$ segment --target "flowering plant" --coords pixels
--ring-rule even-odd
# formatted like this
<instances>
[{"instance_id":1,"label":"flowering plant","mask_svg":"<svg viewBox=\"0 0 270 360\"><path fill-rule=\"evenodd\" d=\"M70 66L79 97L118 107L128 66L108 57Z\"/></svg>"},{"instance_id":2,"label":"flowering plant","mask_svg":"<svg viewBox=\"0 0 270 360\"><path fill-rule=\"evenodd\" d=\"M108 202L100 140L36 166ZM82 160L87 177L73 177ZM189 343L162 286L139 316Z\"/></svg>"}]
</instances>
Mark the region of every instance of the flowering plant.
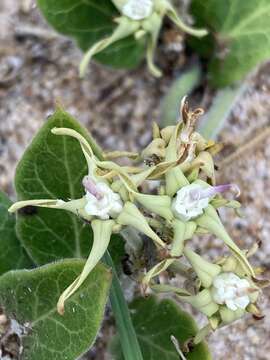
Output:
<instances>
[{"instance_id":1,"label":"flowering plant","mask_svg":"<svg viewBox=\"0 0 270 360\"><path fill-rule=\"evenodd\" d=\"M85 3L77 2L72 6L68 3L63 2L56 5L47 0L39 0L38 3L41 10L51 25L61 32L72 36L78 39L80 45L86 52L80 66L80 73L82 77L85 74L88 64L94 56L99 60L115 67L134 67L146 55L147 64L150 72L157 77L162 76L161 72L154 63L154 54L157 44L164 17L168 16L179 29L194 36L201 37L206 35L207 31L203 29L195 29L185 24L178 15L177 12L169 0L117 0L103 1L104 5L99 5L94 2ZM70 20L74 25L70 28Z\"/></svg>"},{"instance_id":2,"label":"flowering plant","mask_svg":"<svg viewBox=\"0 0 270 360\"><path fill-rule=\"evenodd\" d=\"M217 150L217 144L207 141L195 130L197 119L202 113L201 109L190 111L187 101L183 99L181 107L181 120L175 125L161 129L154 122L153 129L153 139L141 153L132 153L118 151L103 153L93 140L71 122L65 122L67 126L61 127L62 121L52 124L45 138L57 137L64 140L64 149L68 138L72 155L72 146L79 144L81 154L87 167L79 177L76 173L76 165L68 170L67 185L71 180L71 174L80 182L83 190L80 197L37 199L22 199L9 207L9 213L17 212L22 219L17 232L23 239L32 258L40 259L40 250L33 249L33 244L29 240L35 226L32 220L25 219L26 213L42 221L51 232L55 232L59 221L66 214L71 214L72 220L79 219L91 226L93 233L93 244L87 260L75 277L72 273L68 278L71 283L61 284L62 294L57 291L54 298L57 303L57 310L64 322L70 315L70 304L75 301L78 307L85 306L82 297L78 296L96 273L100 262L105 255L116 233L122 234L126 244L126 250L135 265L133 276L139 284L142 295L166 293L173 294L180 300L188 303L208 317L208 324L193 336L192 341L193 345L198 346L209 332L238 319L248 312L261 317L257 302L262 287L268 285L267 281L258 278L261 269L254 269L248 259L257 249L256 245L249 251L243 251L234 242L225 229L217 211L218 207L225 206L237 209L240 205L237 201L226 199L223 194L230 191L239 194L239 188L235 184L216 185L213 155ZM230 251L230 255L211 263L191 249L192 237L210 233L221 239ZM24 188L31 185L26 175L33 169L28 159L19 165L17 179L23 178ZM185 287L174 286L164 281L162 275L168 271L174 278L179 272L186 278ZM126 157L136 162L131 166L121 166L113 160L121 157ZM35 208L49 208L48 212L56 211L55 215L48 223L47 212L35 215ZM146 252L141 235L152 242L151 253ZM50 146L38 145L39 149L47 148L44 154L51 153ZM139 246L134 250L134 233L139 241ZM174 336L173 337L177 352L181 351ZM20 181L16 180L18 192L22 185ZM31 156L36 152L30 149ZM145 262L137 261L143 257Z\"/></svg>"}]
</instances>

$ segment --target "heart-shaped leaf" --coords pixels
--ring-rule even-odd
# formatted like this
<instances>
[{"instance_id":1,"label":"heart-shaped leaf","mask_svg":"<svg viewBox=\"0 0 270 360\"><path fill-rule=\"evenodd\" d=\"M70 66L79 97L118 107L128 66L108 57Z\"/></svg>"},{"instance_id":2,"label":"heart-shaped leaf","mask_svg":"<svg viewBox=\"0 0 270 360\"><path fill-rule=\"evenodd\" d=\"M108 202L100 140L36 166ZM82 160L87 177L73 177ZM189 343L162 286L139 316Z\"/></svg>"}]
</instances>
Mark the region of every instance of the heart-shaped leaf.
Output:
<instances>
[{"instance_id":1,"label":"heart-shaped leaf","mask_svg":"<svg viewBox=\"0 0 270 360\"><path fill-rule=\"evenodd\" d=\"M211 82L217 86L223 86L228 85L243 78L250 70L258 64L266 60L270 57L270 23L269 19L270 11L270 4L268 0L192 0L191 10L199 26L204 26L210 29L214 35L216 42L216 47L212 47L213 51L212 57L213 57L210 67L210 72ZM197 50L201 48L209 48L209 37L205 37L198 41L193 42Z\"/></svg>"},{"instance_id":2,"label":"heart-shaped leaf","mask_svg":"<svg viewBox=\"0 0 270 360\"><path fill-rule=\"evenodd\" d=\"M66 200L79 198L83 195L82 178L87 172L87 166L79 145L76 141L65 136L56 136L51 133L52 127L70 127L87 136L86 131L77 124L75 120L59 109L50 117L43 127L38 133L24 154L17 167L15 180L15 184L18 200L37 199L61 199ZM65 211L39 208L26 208L19 212L17 223L17 232L23 244L37 264L45 264L54 260L65 258L88 256L92 239L92 234L90 228L74 215Z\"/></svg>"},{"instance_id":3,"label":"heart-shaped leaf","mask_svg":"<svg viewBox=\"0 0 270 360\"><path fill-rule=\"evenodd\" d=\"M16 235L15 228L15 216L8 213L8 209L11 204L11 202L7 196L4 193L0 192L0 275L10 270L14 269L29 268L33 266L32 262L26 253Z\"/></svg>"},{"instance_id":4,"label":"heart-shaped leaf","mask_svg":"<svg viewBox=\"0 0 270 360\"><path fill-rule=\"evenodd\" d=\"M84 156L78 143L75 139L65 136L56 136L51 133L52 127L63 127L75 129L91 142L92 141L87 132L76 120L59 108L47 121L35 137L23 156L17 167L15 180L15 184L18 200L41 199L61 199L66 200L80 198L84 193L82 180L87 171L87 166ZM37 264L45 264L52 261L65 258L88 257L92 242L92 231L90 225L85 223L75 215L62 210L39 208L25 208L18 214L17 223L17 233L26 249ZM119 251L119 247L123 247L123 242L121 236L112 236L111 245ZM115 242L121 242L117 247Z\"/></svg>"},{"instance_id":5,"label":"heart-shaped leaf","mask_svg":"<svg viewBox=\"0 0 270 360\"><path fill-rule=\"evenodd\" d=\"M90 0L86 1L76 0L38 0L38 4L40 9L50 25L54 27L58 32L71 37L76 40L80 48L84 51L88 50L93 44L107 36L111 35L116 26L114 18L121 15L110 0ZM145 46L145 40L136 41L133 35L123 40L120 40L95 57L97 60L105 64L118 68L132 68L137 66L144 56Z\"/></svg>"},{"instance_id":6,"label":"heart-shaped leaf","mask_svg":"<svg viewBox=\"0 0 270 360\"><path fill-rule=\"evenodd\" d=\"M172 335L177 339L180 345L182 345L196 334L197 330L196 324L190 315L179 308L179 306L173 301L168 299L160 301L153 295L148 298L140 298L136 299L131 303L130 308L132 318L144 359L151 360L161 359L164 360L179 360L179 356L171 340ZM211 356L205 343L201 343L193 348L185 356L187 360L211 360ZM123 360L118 340L112 343L113 360Z\"/></svg>"},{"instance_id":7,"label":"heart-shaped leaf","mask_svg":"<svg viewBox=\"0 0 270 360\"><path fill-rule=\"evenodd\" d=\"M91 273L80 289L67 301L65 315L61 316L57 313L56 304L60 294L80 273L84 264L83 260L66 260L61 262L49 265L30 271L24 270L12 271L5 274L0 278L0 303L4 310L5 314L11 318L11 326L10 335L14 333L16 337L18 346L22 352L20 359L25 360L73 360L86 351L94 341L100 326L103 316L111 281L111 273L102 265L98 265Z\"/></svg>"}]
</instances>

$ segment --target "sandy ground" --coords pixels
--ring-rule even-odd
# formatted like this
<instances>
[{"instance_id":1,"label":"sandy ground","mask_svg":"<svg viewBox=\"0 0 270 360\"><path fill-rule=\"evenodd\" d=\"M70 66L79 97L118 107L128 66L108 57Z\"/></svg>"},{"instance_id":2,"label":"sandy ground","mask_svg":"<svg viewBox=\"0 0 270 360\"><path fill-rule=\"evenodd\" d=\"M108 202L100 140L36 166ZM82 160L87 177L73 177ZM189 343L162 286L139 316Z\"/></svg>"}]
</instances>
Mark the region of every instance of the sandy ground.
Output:
<instances>
[{"instance_id":1,"label":"sandy ground","mask_svg":"<svg viewBox=\"0 0 270 360\"><path fill-rule=\"evenodd\" d=\"M78 78L77 66L81 55L71 41L55 35L44 23L30 1L26 0L1 0L0 7L0 188L14 197L12 181L16 164L32 137L42 124L47 115L53 112L55 102L59 99L66 109L80 120L96 137L99 142L107 149L124 149L132 151L144 146L150 138L151 121L159 119L159 104L174 76L178 74L185 59L184 54L175 52L175 47L165 41L173 34L168 30L163 36L163 44L160 50L158 60L166 75L158 80L152 78L143 65L134 72L115 71L93 64L87 77L82 81ZM222 216L230 232L240 246L249 247L256 239L262 242L261 248L254 258L254 263L265 267L269 276L270 272L270 142L269 138L270 118L270 64L264 64L249 81L248 88L234 109L219 139L226 144L218 176L220 183L235 182L242 188L241 200L244 218L236 218L231 210L222 211ZM270 359L270 309L270 291L266 290L262 299L262 307L266 316L261 322L248 317L231 326L216 332L209 340L214 359L241 360L263 360ZM212 256L219 256L223 250L219 240L204 241L195 244L198 249L206 248Z\"/></svg>"}]
</instances>

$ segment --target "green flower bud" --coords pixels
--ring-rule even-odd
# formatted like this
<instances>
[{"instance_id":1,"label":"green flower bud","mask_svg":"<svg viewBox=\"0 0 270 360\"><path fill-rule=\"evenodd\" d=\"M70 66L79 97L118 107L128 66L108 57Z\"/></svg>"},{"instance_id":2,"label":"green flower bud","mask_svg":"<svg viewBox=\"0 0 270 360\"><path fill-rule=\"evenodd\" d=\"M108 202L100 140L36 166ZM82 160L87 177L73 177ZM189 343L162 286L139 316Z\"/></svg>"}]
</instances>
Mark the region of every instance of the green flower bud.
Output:
<instances>
[{"instance_id":1,"label":"green flower bud","mask_svg":"<svg viewBox=\"0 0 270 360\"><path fill-rule=\"evenodd\" d=\"M212 184L215 184L215 173L214 162L212 157L210 153L206 151L201 151L191 165L192 167L196 167L200 169L207 175L207 177L211 179L212 180Z\"/></svg>"},{"instance_id":2,"label":"green flower bud","mask_svg":"<svg viewBox=\"0 0 270 360\"><path fill-rule=\"evenodd\" d=\"M142 151L142 158L145 159L150 158L154 155L161 159L165 158L165 148L166 144L164 140L159 138L155 139Z\"/></svg>"},{"instance_id":3,"label":"green flower bud","mask_svg":"<svg viewBox=\"0 0 270 360\"><path fill-rule=\"evenodd\" d=\"M219 305L217 304L213 301L211 291L208 289L204 289L196 295L190 296L179 296L182 300L187 302L189 303L195 308L204 314L208 317L210 317L214 314L219 310Z\"/></svg>"},{"instance_id":4,"label":"green flower bud","mask_svg":"<svg viewBox=\"0 0 270 360\"><path fill-rule=\"evenodd\" d=\"M165 176L166 184L166 191L167 195L173 197L178 190L182 187L189 184L189 183L185 176L181 170L180 166L177 166L173 168L166 172ZM168 161L176 161L178 158L178 138L180 127L180 122L174 129L174 131L172 135L168 146L166 150L166 155L165 160Z\"/></svg>"},{"instance_id":5,"label":"green flower bud","mask_svg":"<svg viewBox=\"0 0 270 360\"><path fill-rule=\"evenodd\" d=\"M209 205L205 210L205 212L203 215L196 219L196 223L201 227L206 229L213 234L224 241L225 244L230 248L234 255L238 260L245 271L247 275L255 276L254 270L249 263L245 255L238 247L230 237L226 231L222 223L221 222L217 213L213 206Z\"/></svg>"},{"instance_id":6,"label":"green flower bud","mask_svg":"<svg viewBox=\"0 0 270 360\"><path fill-rule=\"evenodd\" d=\"M191 221L187 222L180 221L182 220L175 219L172 224L174 232L173 242L172 242L170 254L173 257L178 257L182 255L185 243L186 240L191 239L194 234L195 231L197 226L195 222Z\"/></svg>"},{"instance_id":7,"label":"green flower bud","mask_svg":"<svg viewBox=\"0 0 270 360\"><path fill-rule=\"evenodd\" d=\"M205 260L186 246L184 249L184 255L186 256L192 267L196 273L202 284L205 288L208 288L212 286L214 278L221 272L221 267L215 264L213 264Z\"/></svg>"},{"instance_id":8,"label":"green flower bud","mask_svg":"<svg viewBox=\"0 0 270 360\"><path fill-rule=\"evenodd\" d=\"M135 205L130 202L126 202L124 206L123 210L117 219L117 223L127 226L131 226L143 233L153 240L157 245L163 247L163 249L166 245L151 228L143 215Z\"/></svg>"},{"instance_id":9,"label":"green flower bud","mask_svg":"<svg viewBox=\"0 0 270 360\"><path fill-rule=\"evenodd\" d=\"M135 193L134 198L144 207L149 211L154 213L160 216L169 221L173 220L173 214L171 210L171 199L169 196L165 195L150 195L146 194Z\"/></svg>"},{"instance_id":10,"label":"green flower bud","mask_svg":"<svg viewBox=\"0 0 270 360\"><path fill-rule=\"evenodd\" d=\"M223 323L225 324L229 324L241 318L245 314L245 310L243 309L238 309L235 311L230 310L230 309L225 306L221 306L219 309L219 312Z\"/></svg>"},{"instance_id":11,"label":"green flower bud","mask_svg":"<svg viewBox=\"0 0 270 360\"><path fill-rule=\"evenodd\" d=\"M228 256L221 264L223 272L231 272L241 277L244 277L245 275L245 271L241 265L236 257L232 256Z\"/></svg>"},{"instance_id":12,"label":"green flower bud","mask_svg":"<svg viewBox=\"0 0 270 360\"><path fill-rule=\"evenodd\" d=\"M168 126L162 129L160 133L161 134L161 138L165 141L166 145L168 144L170 140L172 135L173 135L175 127L173 124L172 126Z\"/></svg>"}]
</instances>

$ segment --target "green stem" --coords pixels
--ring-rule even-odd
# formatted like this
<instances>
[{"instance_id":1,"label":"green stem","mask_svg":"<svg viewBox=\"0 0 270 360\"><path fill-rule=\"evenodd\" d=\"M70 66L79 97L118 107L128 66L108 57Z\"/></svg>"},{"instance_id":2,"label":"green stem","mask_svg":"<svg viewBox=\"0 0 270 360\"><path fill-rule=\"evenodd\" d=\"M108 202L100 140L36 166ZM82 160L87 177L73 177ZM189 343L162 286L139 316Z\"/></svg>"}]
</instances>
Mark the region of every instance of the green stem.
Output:
<instances>
[{"instance_id":1,"label":"green stem","mask_svg":"<svg viewBox=\"0 0 270 360\"><path fill-rule=\"evenodd\" d=\"M104 256L105 263L112 269L113 275L112 285L110 293L110 300L112 308L115 318L116 324L119 334L123 354L125 360L143 360L142 354L132 322L129 311L128 306L123 294L113 262L110 255L108 251L107 251Z\"/></svg>"}]
</instances>

